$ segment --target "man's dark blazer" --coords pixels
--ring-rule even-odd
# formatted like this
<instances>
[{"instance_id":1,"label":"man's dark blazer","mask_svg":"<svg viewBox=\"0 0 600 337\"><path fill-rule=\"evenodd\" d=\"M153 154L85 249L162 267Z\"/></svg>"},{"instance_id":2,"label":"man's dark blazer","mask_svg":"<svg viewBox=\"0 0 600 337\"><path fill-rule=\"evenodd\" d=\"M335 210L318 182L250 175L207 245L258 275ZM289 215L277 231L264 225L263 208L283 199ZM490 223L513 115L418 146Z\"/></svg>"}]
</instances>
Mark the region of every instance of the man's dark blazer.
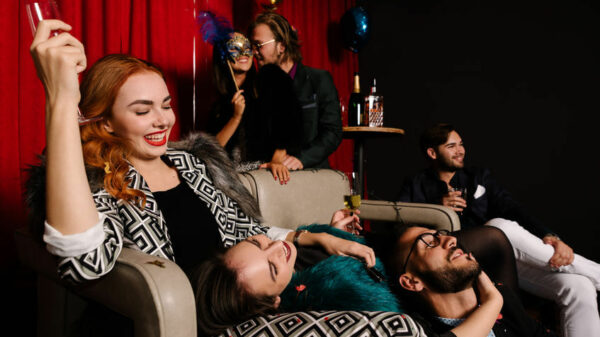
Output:
<instances>
[{"instance_id":1,"label":"man's dark blazer","mask_svg":"<svg viewBox=\"0 0 600 337\"><path fill-rule=\"evenodd\" d=\"M308 67L298 63L293 83L294 91L302 110L302 137L301 148L298 158L305 168L329 168L328 156L336 150L342 139L342 125L339 99L333 80L328 71Z\"/></svg>"}]
</instances>

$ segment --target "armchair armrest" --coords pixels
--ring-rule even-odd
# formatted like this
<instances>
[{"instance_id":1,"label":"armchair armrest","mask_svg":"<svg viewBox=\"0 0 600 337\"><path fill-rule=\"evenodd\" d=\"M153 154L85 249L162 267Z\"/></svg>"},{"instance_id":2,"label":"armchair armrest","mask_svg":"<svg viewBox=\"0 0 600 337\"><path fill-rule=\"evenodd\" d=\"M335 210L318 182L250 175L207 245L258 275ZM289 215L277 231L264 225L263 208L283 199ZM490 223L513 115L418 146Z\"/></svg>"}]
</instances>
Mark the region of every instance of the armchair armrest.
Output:
<instances>
[{"instance_id":1,"label":"armchair armrest","mask_svg":"<svg viewBox=\"0 0 600 337\"><path fill-rule=\"evenodd\" d=\"M95 301L131 319L134 325L135 336L180 336L193 337L197 336L196 312L193 292L187 277L178 265L168 260L148 255L133 249L123 248L112 271L100 279L76 286L67 285L59 279L56 270L56 258L47 252L43 244L37 240L25 229L18 229L15 234L18 253L22 262L36 271L40 277L61 284L74 293ZM49 296L39 295L45 299Z\"/></svg>"},{"instance_id":2,"label":"armchair armrest","mask_svg":"<svg viewBox=\"0 0 600 337\"><path fill-rule=\"evenodd\" d=\"M452 231L460 230L460 221L456 213L451 209L441 205L417 203L394 202L375 200L361 200L360 215L361 219L369 220L393 222L402 222L408 224L420 224L432 226L439 229L446 229Z\"/></svg>"}]
</instances>

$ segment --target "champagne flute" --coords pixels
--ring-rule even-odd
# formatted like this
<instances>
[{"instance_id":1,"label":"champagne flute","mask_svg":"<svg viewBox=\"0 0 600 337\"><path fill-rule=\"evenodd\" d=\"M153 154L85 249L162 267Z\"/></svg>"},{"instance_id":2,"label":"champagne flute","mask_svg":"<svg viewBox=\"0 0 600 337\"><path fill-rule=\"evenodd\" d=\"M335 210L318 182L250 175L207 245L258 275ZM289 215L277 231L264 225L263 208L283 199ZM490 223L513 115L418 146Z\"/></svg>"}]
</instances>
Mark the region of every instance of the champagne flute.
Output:
<instances>
[{"instance_id":1,"label":"champagne flute","mask_svg":"<svg viewBox=\"0 0 600 337\"><path fill-rule=\"evenodd\" d=\"M25 4L27 16L31 27L32 35L35 35L39 22L48 19L56 19L60 20L61 16L56 1L52 0L47 0L43 1L32 1ZM80 126L102 119L102 117L89 118L85 118L78 107L78 121ZM60 31L52 31L50 36L57 36Z\"/></svg>"},{"instance_id":2,"label":"champagne flute","mask_svg":"<svg viewBox=\"0 0 600 337\"><path fill-rule=\"evenodd\" d=\"M344 195L344 207L350 211L350 215L353 216L355 211L359 209L361 204L361 196L357 193L357 189L355 188L356 180L356 172L352 172L351 175L352 179L350 193L349 195ZM353 234L355 230L354 223L348 224L348 228Z\"/></svg>"},{"instance_id":3,"label":"champagne flute","mask_svg":"<svg viewBox=\"0 0 600 337\"><path fill-rule=\"evenodd\" d=\"M32 33L34 35L35 35L37 27L40 21L47 19L61 19L60 12L58 11L58 7L57 3L53 0L49 0L45 1L32 1L25 4L26 11ZM52 31L50 36L56 36L60 33L57 31Z\"/></svg>"}]
</instances>

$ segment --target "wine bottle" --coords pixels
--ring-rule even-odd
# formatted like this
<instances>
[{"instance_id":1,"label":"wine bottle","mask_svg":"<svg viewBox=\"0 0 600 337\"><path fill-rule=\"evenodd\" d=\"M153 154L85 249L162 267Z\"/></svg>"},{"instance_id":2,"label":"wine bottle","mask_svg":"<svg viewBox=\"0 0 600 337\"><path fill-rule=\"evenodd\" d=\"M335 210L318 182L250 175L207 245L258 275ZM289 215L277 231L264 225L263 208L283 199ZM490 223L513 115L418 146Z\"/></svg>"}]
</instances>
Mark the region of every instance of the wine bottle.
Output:
<instances>
[{"instance_id":1,"label":"wine bottle","mask_svg":"<svg viewBox=\"0 0 600 337\"><path fill-rule=\"evenodd\" d=\"M348 114L348 126L356 126L363 125L364 105L364 97L360 91L360 84L359 73L355 71L354 76L354 80L353 91L351 94L348 106L349 107Z\"/></svg>"}]
</instances>

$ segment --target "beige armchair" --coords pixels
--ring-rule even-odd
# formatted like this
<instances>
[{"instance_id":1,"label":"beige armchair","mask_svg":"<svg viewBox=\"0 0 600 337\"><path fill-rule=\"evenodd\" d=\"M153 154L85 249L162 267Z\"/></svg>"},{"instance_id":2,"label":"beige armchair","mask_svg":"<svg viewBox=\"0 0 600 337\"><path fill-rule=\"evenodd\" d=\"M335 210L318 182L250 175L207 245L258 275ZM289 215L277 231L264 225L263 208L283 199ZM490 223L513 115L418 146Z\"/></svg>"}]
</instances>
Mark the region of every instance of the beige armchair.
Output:
<instances>
[{"instance_id":1,"label":"beige armchair","mask_svg":"<svg viewBox=\"0 0 600 337\"><path fill-rule=\"evenodd\" d=\"M155 336L192 337L197 335L194 298L191 286L184 272L173 262L145 254L133 249L123 249L113 270L102 279L79 286L70 286L62 283L56 273L56 259L46 251L43 243L31 236L27 230L18 230L15 236L21 261L38 273L38 336L66 336L88 301L93 300L131 319L134 325L135 336L151 337ZM343 206L343 195L349 193L349 182L345 175L338 171L321 169L292 172L290 181L285 185L280 185L267 170L259 170L240 174L240 179L259 203L265 225L284 227L293 229L300 225L316 223L329 223L332 213ZM436 205L364 200L360 208L361 218L383 221L426 224L455 231L460 228L458 217L451 209Z\"/></svg>"}]
</instances>

